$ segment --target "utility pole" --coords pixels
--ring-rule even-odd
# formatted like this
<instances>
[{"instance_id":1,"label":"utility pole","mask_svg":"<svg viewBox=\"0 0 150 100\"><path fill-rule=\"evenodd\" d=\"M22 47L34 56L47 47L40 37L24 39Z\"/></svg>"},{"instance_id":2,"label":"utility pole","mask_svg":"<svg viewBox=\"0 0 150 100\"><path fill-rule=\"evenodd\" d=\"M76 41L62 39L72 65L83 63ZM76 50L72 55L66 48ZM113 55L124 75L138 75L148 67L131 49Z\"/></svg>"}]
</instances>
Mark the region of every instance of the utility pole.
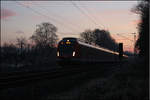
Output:
<instances>
[{"instance_id":1,"label":"utility pole","mask_svg":"<svg viewBox=\"0 0 150 100\"><path fill-rule=\"evenodd\" d=\"M123 54L123 43L119 43L119 59L122 60Z\"/></svg>"},{"instance_id":2,"label":"utility pole","mask_svg":"<svg viewBox=\"0 0 150 100\"><path fill-rule=\"evenodd\" d=\"M129 34L133 34L134 38L133 36L133 40L130 39L126 37L121 35L122 34L117 34L117 35L122 37L126 39L131 41L132 43L133 41L133 47L134 45L133 50L135 56L136 52L135 46L136 42L136 33L131 33Z\"/></svg>"},{"instance_id":3,"label":"utility pole","mask_svg":"<svg viewBox=\"0 0 150 100\"><path fill-rule=\"evenodd\" d=\"M135 45L136 43L136 33L130 33L134 35L134 56L136 53Z\"/></svg>"}]
</instances>

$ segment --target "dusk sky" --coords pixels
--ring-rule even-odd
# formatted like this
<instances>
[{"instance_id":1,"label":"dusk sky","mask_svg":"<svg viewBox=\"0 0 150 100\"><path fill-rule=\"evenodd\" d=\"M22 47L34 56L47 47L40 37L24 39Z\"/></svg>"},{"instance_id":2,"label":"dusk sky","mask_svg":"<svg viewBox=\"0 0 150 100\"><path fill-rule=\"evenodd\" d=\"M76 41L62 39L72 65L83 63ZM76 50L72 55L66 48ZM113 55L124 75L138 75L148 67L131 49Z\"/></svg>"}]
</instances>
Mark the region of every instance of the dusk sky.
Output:
<instances>
[{"instance_id":1,"label":"dusk sky","mask_svg":"<svg viewBox=\"0 0 150 100\"><path fill-rule=\"evenodd\" d=\"M137 25L140 21L139 15L135 14L136 13L131 12L131 9L137 5L139 1L15 1L1 1L1 43L8 42L15 42L17 37L23 36L27 38L27 39L34 33L37 24L41 24L43 22L49 22L56 26L58 30L57 34L59 38L60 39L67 36L74 37L79 37L79 34L87 29L91 29L92 30L96 28L109 30L109 31L111 35L116 41L117 42L123 42L124 44L124 50L125 50L133 52L133 34L130 33L138 33L137 29ZM129 39L127 39L123 37L127 37ZM121 35L116 35L119 34Z\"/></svg>"}]
</instances>

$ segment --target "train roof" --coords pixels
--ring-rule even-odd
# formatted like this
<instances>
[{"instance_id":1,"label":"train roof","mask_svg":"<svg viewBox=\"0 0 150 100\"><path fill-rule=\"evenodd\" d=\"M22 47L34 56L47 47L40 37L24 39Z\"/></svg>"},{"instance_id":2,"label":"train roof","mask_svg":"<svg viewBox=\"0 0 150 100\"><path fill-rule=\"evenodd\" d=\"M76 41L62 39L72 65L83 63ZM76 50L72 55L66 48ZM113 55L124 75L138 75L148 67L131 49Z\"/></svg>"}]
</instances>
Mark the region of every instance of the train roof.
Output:
<instances>
[{"instance_id":1,"label":"train roof","mask_svg":"<svg viewBox=\"0 0 150 100\"><path fill-rule=\"evenodd\" d=\"M119 53L105 48L95 45L88 44L80 41L78 41L79 44L92 48L94 48L105 52L114 54L119 55ZM127 55L123 54L124 57L129 57Z\"/></svg>"},{"instance_id":2,"label":"train roof","mask_svg":"<svg viewBox=\"0 0 150 100\"><path fill-rule=\"evenodd\" d=\"M118 52L115 52L102 47L95 45L96 46L89 44L85 43L80 41L78 41L79 44L89 47L101 50L109 53L118 54Z\"/></svg>"},{"instance_id":3,"label":"train roof","mask_svg":"<svg viewBox=\"0 0 150 100\"><path fill-rule=\"evenodd\" d=\"M105 52L111 53L114 54L119 55L119 53L105 48L95 45L93 45L83 42L84 41L78 38L70 37L66 37L61 40L74 40L78 42L79 44L89 47L93 48L104 51ZM129 56L123 55L124 57L128 57Z\"/></svg>"},{"instance_id":4,"label":"train roof","mask_svg":"<svg viewBox=\"0 0 150 100\"><path fill-rule=\"evenodd\" d=\"M73 40L77 41L77 38L71 37L66 37L61 40Z\"/></svg>"},{"instance_id":5,"label":"train roof","mask_svg":"<svg viewBox=\"0 0 150 100\"><path fill-rule=\"evenodd\" d=\"M115 52L110 50L109 50L105 48L100 47L100 46L93 45L83 42L84 41L78 38L70 37L66 37L61 40L74 40L78 41L79 44L89 47L101 50L106 52L113 53ZM115 53L118 54L118 52Z\"/></svg>"}]
</instances>

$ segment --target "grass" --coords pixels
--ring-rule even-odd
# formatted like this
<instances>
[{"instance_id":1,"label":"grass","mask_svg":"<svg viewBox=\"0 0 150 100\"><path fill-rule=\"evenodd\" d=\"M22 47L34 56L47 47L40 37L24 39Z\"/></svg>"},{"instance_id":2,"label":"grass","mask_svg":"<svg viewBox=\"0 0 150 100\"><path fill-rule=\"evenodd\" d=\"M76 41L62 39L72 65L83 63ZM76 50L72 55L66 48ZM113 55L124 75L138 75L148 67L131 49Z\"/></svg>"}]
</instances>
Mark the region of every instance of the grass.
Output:
<instances>
[{"instance_id":1,"label":"grass","mask_svg":"<svg viewBox=\"0 0 150 100\"><path fill-rule=\"evenodd\" d=\"M23 100L30 99L35 100L149 100L149 71L142 59L137 58L139 59L130 59L128 62L121 66L122 68L119 70L109 73L110 74L109 76L107 72L101 70L99 71L94 71L89 73L85 73L73 76L70 76L54 80L46 80L35 84L31 84L31 85L14 89L5 90L2 92L4 96L2 97L7 98L3 100L9 100L15 98L15 100L20 100L20 98ZM20 93L19 95L17 94Z\"/></svg>"},{"instance_id":2,"label":"grass","mask_svg":"<svg viewBox=\"0 0 150 100\"><path fill-rule=\"evenodd\" d=\"M140 62L133 60L135 61L130 61L125 65L121 66L124 67L119 71L115 73L111 76L106 79L103 80L99 79L101 81L97 82L97 84L92 86L88 88L84 88L81 93L80 98L82 98L82 100L149 100L149 83L148 70L146 70L146 66L142 66L145 65L142 61ZM137 59L135 60L139 60L141 59Z\"/></svg>"}]
</instances>

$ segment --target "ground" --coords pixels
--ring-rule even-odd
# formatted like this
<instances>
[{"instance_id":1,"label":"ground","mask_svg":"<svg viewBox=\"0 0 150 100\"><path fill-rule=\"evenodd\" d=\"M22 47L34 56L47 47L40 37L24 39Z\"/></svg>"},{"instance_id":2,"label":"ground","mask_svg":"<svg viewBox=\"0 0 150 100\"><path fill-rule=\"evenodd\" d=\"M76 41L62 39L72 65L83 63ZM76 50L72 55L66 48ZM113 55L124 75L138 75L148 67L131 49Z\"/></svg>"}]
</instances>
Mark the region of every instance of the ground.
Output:
<instances>
[{"instance_id":1,"label":"ground","mask_svg":"<svg viewBox=\"0 0 150 100\"><path fill-rule=\"evenodd\" d=\"M104 70L103 69L94 71L81 73L76 75L64 77L58 79L48 80L43 80L43 81L28 85L28 86L19 87L15 88L11 88L1 91L1 93L3 100L25 100L29 99L34 100L149 100L149 79L148 72L144 63L141 59L137 58L132 58L127 62L121 66L117 66L115 67L120 67L122 68L117 68L113 71L108 68Z\"/></svg>"}]
</instances>

